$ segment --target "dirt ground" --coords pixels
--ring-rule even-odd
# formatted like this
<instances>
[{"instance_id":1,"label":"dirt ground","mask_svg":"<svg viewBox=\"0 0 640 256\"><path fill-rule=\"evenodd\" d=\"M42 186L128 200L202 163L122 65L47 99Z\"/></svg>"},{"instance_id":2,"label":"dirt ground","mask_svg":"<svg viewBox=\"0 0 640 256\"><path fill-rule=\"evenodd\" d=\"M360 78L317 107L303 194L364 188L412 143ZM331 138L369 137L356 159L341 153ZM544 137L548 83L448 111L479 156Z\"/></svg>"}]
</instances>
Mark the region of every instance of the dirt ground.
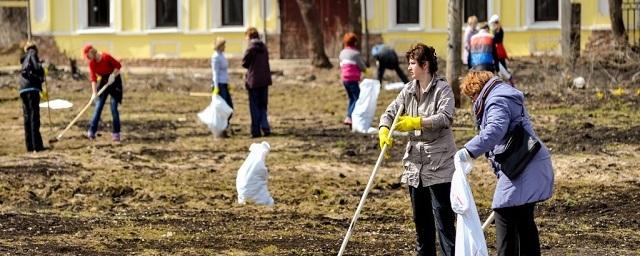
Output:
<instances>
[{"instance_id":1,"label":"dirt ground","mask_svg":"<svg viewBox=\"0 0 640 256\"><path fill-rule=\"evenodd\" d=\"M342 123L347 100L336 70L312 70L305 68L290 68L274 76L274 84L270 89L269 115L274 135L259 139L250 139L247 94L241 86L241 74L231 74L232 94L235 107L231 138L215 140L195 115L209 104L210 98L187 96L190 91L205 92L209 87L209 75L180 74L128 75L121 113L123 141L117 145L110 141L111 116L107 108L103 111L99 137L93 143L83 137L93 108L50 150L35 154L24 152L21 104L15 85L15 74L1 73L0 104L0 128L3 132L0 153L0 253L15 255L124 255L336 255L340 245L378 155L377 136L351 133ZM536 212L543 255L640 255L640 124L638 85L630 82L620 96L602 71L588 72L588 64L579 74L591 77L588 89L570 89L553 58L526 58L513 61L519 88L525 92L536 131L552 152L556 180L554 198L538 205ZM413 255L414 233L407 187L399 183L402 146L396 146L380 171L346 251L346 255ZM250 144L265 140L273 147L267 158L270 191L276 202L274 208L237 204L235 181L237 171L247 155ZM75 104L72 109L51 111L51 123L45 109L41 110L42 132L44 140L55 137L89 99L89 84L84 81L74 81L63 77L49 82L52 97L70 100ZM489 215L495 177L484 158L480 158L469 177L482 221ZM457 145L461 146L474 135L469 103L457 110L454 128ZM378 115L397 93L382 90L378 102ZM495 230L490 227L487 236L490 251L494 254ZM402 145L405 139L400 137L395 145Z\"/></svg>"}]
</instances>

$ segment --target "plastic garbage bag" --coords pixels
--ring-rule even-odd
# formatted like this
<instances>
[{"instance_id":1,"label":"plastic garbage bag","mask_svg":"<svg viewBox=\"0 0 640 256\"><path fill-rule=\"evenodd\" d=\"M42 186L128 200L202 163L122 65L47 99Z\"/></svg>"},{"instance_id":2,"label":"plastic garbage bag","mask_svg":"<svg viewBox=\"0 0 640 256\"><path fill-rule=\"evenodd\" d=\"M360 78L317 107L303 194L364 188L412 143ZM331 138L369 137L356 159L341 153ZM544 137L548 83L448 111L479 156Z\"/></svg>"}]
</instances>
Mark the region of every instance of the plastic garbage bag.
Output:
<instances>
[{"instance_id":1,"label":"plastic garbage bag","mask_svg":"<svg viewBox=\"0 0 640 256\"><path fill-rule=\"evenodd\" d=\"M472 168L471 164L463 164L458 157L454 157L454 162L455 170L452 176L450 198L452 210L457 214L455 249L455 256L474 255L488 255L488 252L485 239L471 190L464 173Z\"/></svg>"},{"instance_id":2,"label":"plastic garbage bag","mask_svg":"<svg viewBox=\"0 0 640 256\"><path fill-rule=\"evenodd\" d=\"M384 85L384 89L387 90L402 90L404 88L405 84L406 83L400 82L397 82L393 83L389 83Z\"/></svg>"},{"instance_id":3,"label":"plastic garbage bag","mask_svg":"<svg viewBox=\"0 0 640 256\"><path fill-rule=\"evenodd\" d=\"M73 105L74 104L66 100L59 99L55 99L48 102L43 102L39 104L39 107L43 108L58 109L62 109L71 108Z\"/></svg>"},{"instance_id":4,"label":"plastic garbage bag","mask_svg":"<svg viewBox=\"0 0 640 256\"><path fill-rule=\"evenodd\" d=\"M501 77L506 80L510 80L512 76L510 72L501 64L503 63L499 63L499 73L500 77Z\"/></svg>"},{"instance_id":5,"label":"plastic garbage bag","mask_svg":"<svg viewBox=\"0 0 640 256\"><path fill-rule=\"evenodd\" d=\"M228 124L228 117L232 114L233 110L224 100L223 98L218 95L213 95L212 100L209 106L202 111L197 114L198 118L210 129L214 136L220 136L223 131L227 128Z\"/></svg>"},{"instance_id":6,"label":"plastic garbage bag","mask_svg":"<svg viewBox=\"0 0 640 256\"><path fill-rule=\"evenodd\" d=\"M373 120L375 113L376 104L380 89L380 82L375 79L365 79L359 84L360 90L359 97L355 104L354 109L352 113L352 132L367 133L371 130L371 124Z\"/></svg>"},{"instance_id":7,"label":"plastic garbage bag","mask_svg":"<svg viewBox=\"0 0 640 256\"><path fill-rule=\"evenodd\" d=\"M236 182L236 186L238 194L238 201L241 205L250 202L271 206L275 203L269 192L267 184L268 178L268 171L265 162L266 156L270 149L270 145L264 141L260 143L253 143L250 147L250 152L238 171Z\"/></svg>"}]
</instances>

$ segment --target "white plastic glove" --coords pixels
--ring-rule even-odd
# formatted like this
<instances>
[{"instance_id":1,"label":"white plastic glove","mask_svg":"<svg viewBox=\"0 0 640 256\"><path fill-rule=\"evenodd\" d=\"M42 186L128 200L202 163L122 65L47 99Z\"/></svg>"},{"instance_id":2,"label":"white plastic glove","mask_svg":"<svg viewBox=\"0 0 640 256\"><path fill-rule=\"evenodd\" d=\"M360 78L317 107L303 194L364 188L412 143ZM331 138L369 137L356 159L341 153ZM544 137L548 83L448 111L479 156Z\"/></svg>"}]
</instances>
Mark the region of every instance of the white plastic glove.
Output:
<instances>
[{"instance_id":1,"label":"white plastic glove","mask_svg":"<svg viewBox=\"0 0 640 256\"><path fill-rule=\"evenodd\" d=\"M471 172L473 165L473 160L470 155L466 148L461 148L463 149L458 150L455 155L454 158L454 164L456 169L461 169L465 175L467 175Z\"/></svg>"}]
</instances>

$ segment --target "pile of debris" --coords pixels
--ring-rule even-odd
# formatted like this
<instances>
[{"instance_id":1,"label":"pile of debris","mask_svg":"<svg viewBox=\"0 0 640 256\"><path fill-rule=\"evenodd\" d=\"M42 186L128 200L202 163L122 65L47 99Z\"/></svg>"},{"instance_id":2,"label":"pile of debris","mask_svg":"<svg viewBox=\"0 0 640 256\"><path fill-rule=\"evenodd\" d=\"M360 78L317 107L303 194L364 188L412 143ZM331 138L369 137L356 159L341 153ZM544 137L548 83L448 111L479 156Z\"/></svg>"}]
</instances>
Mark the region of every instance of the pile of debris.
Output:
<instances>
[{"instance_id":1,"label":"pile of debris","mask_svg":"<svg viewBox=\"0 0 640 256\"><path fill-rule=\"evenodd\" d=\"M593 65L597 68L608 72L611 79L616 83L629 82L634 83L640 80L640 71L636 68L640 66L640 53L626 42L620 42L616 40L610 31L594 31L591 36L585 48L584 55L586 61L591 63L584 63Z\"/></svg>"}]
</instances>

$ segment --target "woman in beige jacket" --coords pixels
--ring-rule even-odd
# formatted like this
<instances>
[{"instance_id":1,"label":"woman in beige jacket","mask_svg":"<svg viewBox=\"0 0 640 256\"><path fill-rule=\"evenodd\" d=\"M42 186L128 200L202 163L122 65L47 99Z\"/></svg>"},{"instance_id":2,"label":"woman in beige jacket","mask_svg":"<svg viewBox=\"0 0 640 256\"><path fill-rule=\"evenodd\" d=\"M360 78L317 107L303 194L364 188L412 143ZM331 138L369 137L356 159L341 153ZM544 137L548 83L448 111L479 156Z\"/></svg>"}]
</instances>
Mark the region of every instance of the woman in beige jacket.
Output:
<instances>
[{"instance_id":1,"label":"woman in beige jacket","mask_svg":"<svg viewBox=\"0 0 640 256\"><path fill-rule=\"evenodd\" d=\"M454 170L453 159L456 148L451 128L455 107L455 101L451 88L444 79L436 76L437 62L435 51L432 47L419 43L411 48L406 54L409 65L408 69L413 79L407 84L397 97L387 108L380 119L380 144L381 148L386 144L391 146L392 142L388 137L389 129L396 115L401 115L396 126L397 131L409 132L409 139L403 159L404 172L402 176L402 182L408 184L416 229L418 255L436 255L435 233L437 229L440 242L441 255L454 255L455 230L454 225L455 215L451 208L449 196L452 175ZM397 113L401 105L404 109L403 113Z\"/></svg>"}]
</instances>

